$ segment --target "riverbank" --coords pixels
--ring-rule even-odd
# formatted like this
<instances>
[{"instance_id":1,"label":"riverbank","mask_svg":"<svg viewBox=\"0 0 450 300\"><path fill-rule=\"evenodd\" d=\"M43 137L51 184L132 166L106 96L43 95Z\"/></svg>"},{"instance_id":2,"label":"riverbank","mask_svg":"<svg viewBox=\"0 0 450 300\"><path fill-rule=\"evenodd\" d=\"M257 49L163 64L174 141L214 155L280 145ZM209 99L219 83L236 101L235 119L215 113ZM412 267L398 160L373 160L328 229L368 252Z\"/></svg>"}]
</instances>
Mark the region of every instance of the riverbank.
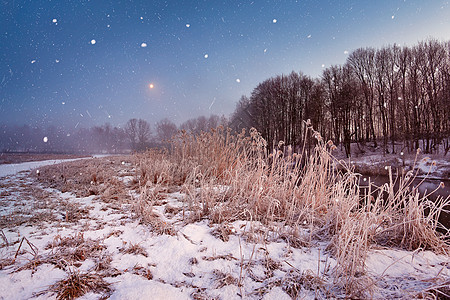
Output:
<instances>
[{"instance_id":1,"label":"riverbank","mask_svg":"<svg viewBox=\"0 0 450 300\"><path fill-rule=\"evenodd\" d=\"M336 161L322 144L302 168L292 168L292 164L299 165L302 157L295 155L284 158L281 152L267 165L257 131L251 132L251 139L244 136L228 137L221 132L215 131L196 138L185 136L175 142L172 153L151 151L133 156L93 158L53 165L0 178L0 288L0 296L7 298L63 298L69 295L92 299L107 297L114 299L140 299L150 296L171 299L227 299L356 298L361 299L422 298L449 295L450 273L448 234L440 233L439 213L449 205L448 200L440 203L420 200L416 190L397 193L390 186L386 188L388 202L378 195L362 198L357 175L351 172L341 173L332 168Z\"/></svg>"}]
</instances>

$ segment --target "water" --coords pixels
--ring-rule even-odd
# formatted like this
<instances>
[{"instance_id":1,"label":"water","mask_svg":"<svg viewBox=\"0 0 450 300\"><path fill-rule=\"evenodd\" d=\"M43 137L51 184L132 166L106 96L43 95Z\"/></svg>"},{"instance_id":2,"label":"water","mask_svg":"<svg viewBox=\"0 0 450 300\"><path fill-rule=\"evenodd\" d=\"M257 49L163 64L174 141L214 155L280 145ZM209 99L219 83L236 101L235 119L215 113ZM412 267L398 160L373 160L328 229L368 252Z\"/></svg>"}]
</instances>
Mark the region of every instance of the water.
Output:
<instances>
[{"instance_id":1,"label":"water","mask_svg":"<svg viewBox=\"0 0 450 300\"><path fill-rule=\"evenodd\" d=\"M446 199L450 194L450 180L446 180L415 178L410 185L410 189L417 187L418 190L421 197L426 195L429 200L435 201L439 197ZM387 183L389 184L389 176L366 176L362 175L359 183L363 193L367 191L369 184L369 178L372 185L371 189L373 193L373 191ZM439 222L443 225L448 229L450 229L450 206L444 207L448 212L442 212L439 218ZM394 176L393 179L395 183L394 187L394 191L398 191L399 181L395 182L395 178ZM444 183L444 187L441 187L441 182Z\"/></svg>"}]
</instances>

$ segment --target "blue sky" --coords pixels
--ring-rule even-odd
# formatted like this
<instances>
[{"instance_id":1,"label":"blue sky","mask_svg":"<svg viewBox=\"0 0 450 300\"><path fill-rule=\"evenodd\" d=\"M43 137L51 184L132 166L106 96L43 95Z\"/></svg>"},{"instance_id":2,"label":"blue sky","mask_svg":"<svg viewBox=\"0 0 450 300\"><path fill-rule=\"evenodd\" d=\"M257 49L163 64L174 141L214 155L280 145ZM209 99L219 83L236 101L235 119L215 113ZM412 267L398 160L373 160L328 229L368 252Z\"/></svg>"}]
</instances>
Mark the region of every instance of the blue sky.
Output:
<instances>
[{"instance_id":1,"label":"blue sky","mask_svg":"<svg viewBox=\"0 0 450 300\"><path fill-rule=\"evenodd\" d=\"M297 70L317 78L324 68L334 64L343 64L349 52L360 47L378 47L394 43L411 46L429 37L445 40L450 40L450 1L173 1L16 1L1 1L0 26L0 123L15 124L28 124L41 127L62 124L69 127L88 127L108 122L115 126L122 126L129 118L142 118L152 123L166 117L178 124L190 118L208 114L230 115L241 95L249 95L257 84L272 76Z\"/></svg>"}]
</instances>

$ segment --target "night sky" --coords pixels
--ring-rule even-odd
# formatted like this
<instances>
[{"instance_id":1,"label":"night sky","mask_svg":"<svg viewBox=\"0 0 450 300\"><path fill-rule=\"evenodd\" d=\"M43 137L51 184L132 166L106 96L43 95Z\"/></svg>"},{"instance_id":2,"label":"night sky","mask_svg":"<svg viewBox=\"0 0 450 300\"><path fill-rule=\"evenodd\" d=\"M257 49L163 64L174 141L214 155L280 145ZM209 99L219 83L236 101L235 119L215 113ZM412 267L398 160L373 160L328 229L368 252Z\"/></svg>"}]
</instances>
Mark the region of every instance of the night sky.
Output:
<instances>
[{"instance_id":1,"label":"night sky","mask_svg":"<svg viewBox=\"0 0 450 300\"><path fill-rule=\"evenodd\" d=\"M348 53L360 47L379 47L394 43L411 46L429 37L445 40L450 40L450 1L401 0L363 1L102 1L39 1L0 0L0 124L27 124L40 127L63 124L68 127L90 127L108 122L115 126L123 126L129 118L142 118L152 123L166 117L178 124L190 118L213 114L230 116L241 95L249 95L257 84L272 76L298 71L319 78L323 69L332 65L344 63Z\"/></svg>"}]
</instances>

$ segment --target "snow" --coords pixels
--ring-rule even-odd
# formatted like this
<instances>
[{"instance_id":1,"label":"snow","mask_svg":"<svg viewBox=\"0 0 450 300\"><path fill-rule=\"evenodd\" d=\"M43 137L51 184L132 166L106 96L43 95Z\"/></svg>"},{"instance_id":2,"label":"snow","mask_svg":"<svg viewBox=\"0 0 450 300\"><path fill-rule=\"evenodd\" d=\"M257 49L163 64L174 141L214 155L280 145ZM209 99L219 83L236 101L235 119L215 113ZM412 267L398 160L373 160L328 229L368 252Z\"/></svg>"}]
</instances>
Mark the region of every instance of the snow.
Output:
<instances>
[{"instance_id":1,"label":"snow","mask_svg":"<svg viewBox=\"0 0 450 300\"><path fill-rule=\"evenodd\" d=\"M131 300L149 299L150 294L152 299L165 299L172 300L190 299L190 297L185 293L174 287L169 284L164 284L160 282L147 280L137 275L127 273L116 278L115 281L118 281L117 288L110 298L112 300L120 300L124 299Z\"/></svg>"},{"instance_id":2,"label":"snow","mask_svg":"<svg viewBox=\"0 0 450 300\"><path fill-rule=\"evenodd\" d=\"M143 48L147 47L147 43L143 42L141 44L142 49Z\"/></svg>"},{"instance_id":3,"label":"snow","mask_svg":"<svg viewBox=\"0 0 450 300\"><path fill-rule=\"evenodd\" d=\"M210 55L206 54L204 56L205 59L209 57L208 56Z\"/></svg>"},{"instance_id":4,"label":"snow","mask_svg":"<svg viewBox=\"0 0 450 300\"><path fill-rule=\"evenodd\" d=\"M94 39L93 39L89 42L93 45L96 44L96 40Z\"/></svg>"},{"instance_id":5,"label":"snow","mask_svg":"<svg viewBox=\"0 0 450 300\"><path fill-rule=\"evenodd\" d=\"M43 166L58 164L64 162L66 162L78 160L83 158L78 158L74 159L67 159L55 160L37 161L15 164L6 164L0 165L0 178L5 176L9 176L18 173L18 172L29 171L29 170L39 168Z\"/></svg>"},{"instance_id":6,"label":"snow","mask_svg":"<svg viewBox=\"0 0 450 300\"><path fill-rule=\"evenodd\" d=\"M168 193L162 204L154 203L154 210L164 222L172 225L175 229L175 235L158 234L153 231L151 225L146 225L133 218L131 203L107 203L98 196L77 198L73 193L63 193L55 189L43 188L52 195L46 198L48 209L61 201L66 201L88 212L77 222L69 222L56 213L57 220L44 220L39 224L23 224L15 226L7 226L2 229L9 246L0 238L0 259L13 258L19 244L13 242L24 237L37 248L38 254L43 258L55 251L47 246L58 239L72 237L82 233L85 240L93 240L104 246L103 256L111 258L110 266L118 271L118 276L105 276L104 280L111 284L111 299L192 299L196 293L201 298L242 299L239 295L249 299L291 299L282 286L291 271L299 274L310 273L332 280L330 271L336 266L336 260L326 251L327 243L319 242L310 247L294 248L285 241L277 238L275 233L258 222L238 221L227 224L230 234L224 241L213 232L218 226L205 219L190 223L183 222L182 211L171 215L165 212L165 207L183 208L185 195L181 192ZM419 280L423 283L437 276L450 277L449 257L426 251L409 252L395 249L375 249L370 252L366 262L367 272L376 278L380 278L387 288L394 286L400 277L405 287L409 287ZM26 252L19 254L15 263L0 268L0 299L31 299L35 293L44 292L37 298L46 299L55 295L44 291L50 286L67 277L67 272L49 264L43 264L34 269L17 270L33 259L32 251L27 247ZM5 196L0 197L0 218L13 213L18 218L22 212L16 208L33 206L40 204L38 199L26 199L22 196L27 186L42 188L32 180L27 172L19 172L46 165L70 160L31 162L14 165L0 165L0 193ZM84 273L94 272L96 262L88 257L78 266L70 266L74 270ZM268 258L280 265L273 270L273 275L266 277L266 262ZM297 297L305 299L314 299L316 295L313 290L302 289ZM138 245L144 253L131 253L123 250ZM85 295L80 299L98 299L102 296L92 292ZM140 268L151 273L152 278L148 279L135 269ZM259 295L252 292L265 287L265 292ZM33 209L34 213L47 210L41 204L39 210ZM222 284L224 276L231 280L226 284ZM382 289L376 296L383 299ZM125 182L130 180L117 177ZM227 187L217 187L219 191ZM253 278L263 278L260 282Z\"/></svg>"}]
</instances>

